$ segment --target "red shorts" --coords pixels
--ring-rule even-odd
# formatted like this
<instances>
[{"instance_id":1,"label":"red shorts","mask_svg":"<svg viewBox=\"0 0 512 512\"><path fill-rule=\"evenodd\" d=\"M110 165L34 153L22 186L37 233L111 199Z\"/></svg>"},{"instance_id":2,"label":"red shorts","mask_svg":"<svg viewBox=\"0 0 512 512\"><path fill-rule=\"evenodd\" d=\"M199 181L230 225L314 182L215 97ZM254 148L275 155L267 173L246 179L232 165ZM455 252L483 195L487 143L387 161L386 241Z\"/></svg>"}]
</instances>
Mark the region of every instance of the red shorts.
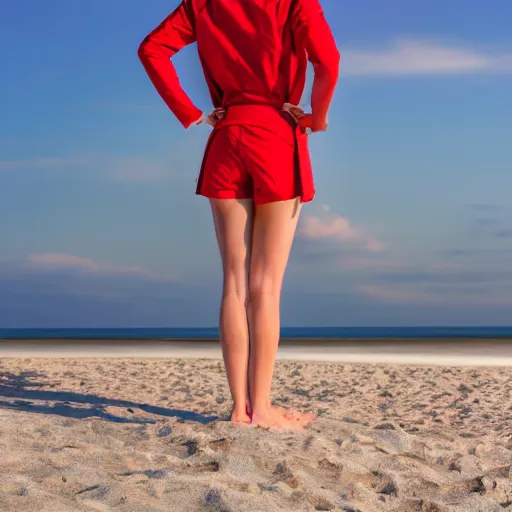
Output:
<instances>
[{"instance_id":1,"label":"red shorts","mask_svg":"<svg viewBox=\"0 0 512 512\"><path fill-rule=\"evenodd\" d=\"M312 179L308 180L308 188L304 191L304 183L301 177L296 125L286 113L278 111L272 107L249 105L228 108L225 118L217 124L209 139L197 185L197 194L210 198L221 199L252 199L256 205L302 197L303 202L311 200L314 195Z\"/></svg>"}]
</instances>

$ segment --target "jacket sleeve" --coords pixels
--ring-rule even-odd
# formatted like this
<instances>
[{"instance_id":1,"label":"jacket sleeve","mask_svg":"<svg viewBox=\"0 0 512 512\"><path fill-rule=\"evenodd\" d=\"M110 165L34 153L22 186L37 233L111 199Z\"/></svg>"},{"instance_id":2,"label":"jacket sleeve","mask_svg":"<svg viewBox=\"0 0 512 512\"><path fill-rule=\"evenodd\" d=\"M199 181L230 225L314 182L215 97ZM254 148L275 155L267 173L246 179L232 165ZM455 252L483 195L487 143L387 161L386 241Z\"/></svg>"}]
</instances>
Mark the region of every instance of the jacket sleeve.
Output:
<instances>
[{"instance_id":1,"label":"jacket sleeve","mask_svg":"<svg viewBox=\"0 0 512 512\"><path fill-rule=\"evenodd\" d=\"M179 6L156 28L144 39L139 48L138 55L151 81L162 98L170 109L186 129L201 118L202 112L194 104L182 88L174 66L170 59L174 55L182 48L196 41L194 15L189 0L183 0Z\"/></svg>"},{"instance_id":2,"label":"jacket sleeve","mask_svg":"<svg viewBox=\"0 0 512 512\"><path fill-rule=\"evenodd\" d=\"M308 60L312 63L314 70L314 78L311 102L313 118L313 130L322 129L327 120L327 114L332 101L339 74L340 54L330 27L325 19L324 12L318 0L298 0L295 8L294 29L298 43L307 51Z\"/></svg>"}]
</instances>

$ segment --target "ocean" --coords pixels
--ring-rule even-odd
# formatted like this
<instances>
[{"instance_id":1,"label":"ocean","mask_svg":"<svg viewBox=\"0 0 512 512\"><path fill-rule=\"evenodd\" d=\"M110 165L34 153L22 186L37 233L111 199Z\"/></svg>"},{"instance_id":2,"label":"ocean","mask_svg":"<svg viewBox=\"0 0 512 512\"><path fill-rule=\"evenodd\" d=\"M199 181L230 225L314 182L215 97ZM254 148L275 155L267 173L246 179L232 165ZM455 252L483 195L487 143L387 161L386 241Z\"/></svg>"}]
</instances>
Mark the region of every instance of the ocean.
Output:
<instances>
[{"instance_id":1,"label":"ocean","mask_svg":"<svg viewBox=\"0 0 512 512\"><path fill-rule=\"evenodd\" d=\"M480 339L512 338L512 327L284 327L281 331L281 337L285 339L404 339L412 338L421 339L439 339L443 338ZM218 328L65 328L23 329L0 329L0 339L130 339L134 340L141 339L165 340L180 339L218 339Z\"/></svg>"}]
</instances>

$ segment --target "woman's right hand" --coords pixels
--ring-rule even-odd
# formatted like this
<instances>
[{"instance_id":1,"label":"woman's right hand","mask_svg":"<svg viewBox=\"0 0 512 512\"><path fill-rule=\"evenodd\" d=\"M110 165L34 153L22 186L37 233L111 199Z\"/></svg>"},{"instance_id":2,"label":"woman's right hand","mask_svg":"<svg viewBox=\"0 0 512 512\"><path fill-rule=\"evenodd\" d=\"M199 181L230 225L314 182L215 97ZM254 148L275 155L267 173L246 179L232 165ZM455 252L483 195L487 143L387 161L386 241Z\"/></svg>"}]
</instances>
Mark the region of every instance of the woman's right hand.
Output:
<instances>
[{"instance_id":1,"label":"woman's right hand","mask_svg":"<svg viewBox=\"0 0 512 512\"><path fill-rule=\"evenodd\" d=\"M303 109L299 106L288 103L283 104L283 110L289 113L294 119L297 124L304 130L308 130L311 132L326 131L328 126L327 119L319 122L313 118L313 114L309 113L305 113Z\"/></svg>"},{"instance_id":2,"label":"woman's right hand","mask_svg":"<svg viewBox=\"0 0 512 512\"><path fill-rule=\"evenodd\" d=\"M326 131L328 126L327 119L321 122L313 122L313 114L306 114L300 118L298 122L301 127L305 129L309 129L313 132Z\"/></svg>"}]
</instances>

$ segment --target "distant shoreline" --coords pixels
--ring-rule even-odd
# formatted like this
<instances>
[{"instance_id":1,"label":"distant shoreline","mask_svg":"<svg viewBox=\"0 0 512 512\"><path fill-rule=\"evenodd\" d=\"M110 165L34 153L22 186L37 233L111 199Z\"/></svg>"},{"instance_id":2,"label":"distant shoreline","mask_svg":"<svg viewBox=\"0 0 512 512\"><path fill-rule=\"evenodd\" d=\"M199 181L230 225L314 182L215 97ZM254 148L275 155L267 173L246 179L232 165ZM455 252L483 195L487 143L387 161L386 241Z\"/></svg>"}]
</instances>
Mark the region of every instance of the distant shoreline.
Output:
<instances>
[{"instance_id":1,"label":"distant shoreline","mask_svg":"<svg viewBox=\"0 0 512 512\"><path fill-rule=\"evenodd\" d=\"M327 346L334 345L347 345L363 343L368 344L376 344L389 343L398 344L421 343L436 343L455 342L462 343L479 344L483 342L502 343L506 344L512 342L512 336L501 336L490 337L468 336L436 337L431 337L341 337L337 338L325 337L313 337L309 338L303 337L296 338L290 337L280 338L280 344L287 345L310 345L310 344ZM69 337L29 338L4 337L0 339L0 344L8 342L22 342L26 344L75 344L79 343L88 344L110 343L114 344L125 343L139 344L141 342L166 344L171 343L218 343L220 338L199 337L195 338L171 337L160 338L156 337Z\"/></svg>"},{"instance_id":2,"label":"distant shoreline","mask_svg":"<svg viewBox=\"0 0 512 512\"><path fill-rule=\"evenodd\" d=\"M313 344L327 346L337 346L355 343L366 345L388 343L407 343L426 342L430 343L447 342L453 343L492 340L512 340L512 326L493 326L471 327L456 326L446 327L402 327L398 326L384 327L339 327L334 326L314 327L289 327L283 326L280 331L281 343L303 346ZM48 328L0 328L0 342L7 340L17 340L24 343L35 343L37 339L47 343L89 344L100 343L116 344L121 343L127 344L138 343L163 343L168 344L218 342L219 332L218 327L187 327L121 328L117 327L105 328L64 328L60 327Z\"/></svg>"}]
</instances>

